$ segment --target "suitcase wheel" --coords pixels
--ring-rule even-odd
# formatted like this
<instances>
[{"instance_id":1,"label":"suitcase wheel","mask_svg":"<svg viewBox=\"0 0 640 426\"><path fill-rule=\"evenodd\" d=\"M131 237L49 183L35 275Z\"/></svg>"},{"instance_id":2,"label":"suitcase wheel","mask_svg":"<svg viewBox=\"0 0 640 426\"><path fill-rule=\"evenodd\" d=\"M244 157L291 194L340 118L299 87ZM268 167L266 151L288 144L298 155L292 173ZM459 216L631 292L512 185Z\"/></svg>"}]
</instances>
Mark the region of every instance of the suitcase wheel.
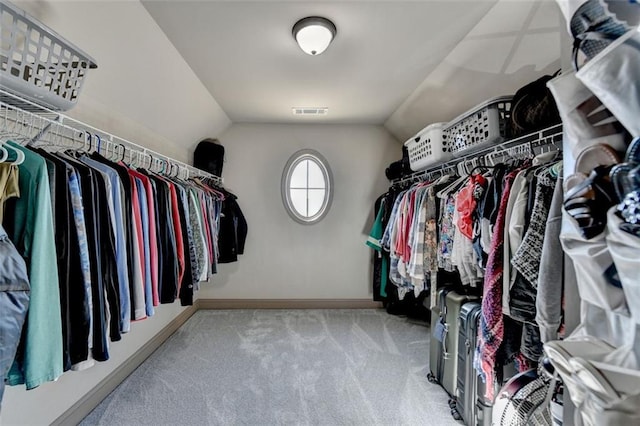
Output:
<instances>
[{"instance_id":1,"label":"suitcase wheel","mask_svg":"<svg viewBox=\"0 0 640 426\"><path fill-rule=\"evenodd\" d=\"M428 381L431 383L435 384L439 384L439 382L435 375L431 373L430 372L427 376Z\"/></svg>"},{"instance_id":2,"label":"suitcase wheel","mask_svg":"<svg viewBox=\"0 0 640 426\"><path fill-rule=\"evenodd\" d=\"M451 414L454 419L454 420L459 421L463 420L462 419L462 417L456 408L455 410L455 408L451 410Z\"/></svg>"},{"instance_id":3,"label":"suitcase wheel","mask_svg":"<svg viewBox=\"0 0 640 426\"><path fill-rule=\"evenodd\" d=\"M456 400L455 398L450 398L448 402L449 407L453 410L454 409L456 409L457 405Z\"/></svg>"}]
</instances>

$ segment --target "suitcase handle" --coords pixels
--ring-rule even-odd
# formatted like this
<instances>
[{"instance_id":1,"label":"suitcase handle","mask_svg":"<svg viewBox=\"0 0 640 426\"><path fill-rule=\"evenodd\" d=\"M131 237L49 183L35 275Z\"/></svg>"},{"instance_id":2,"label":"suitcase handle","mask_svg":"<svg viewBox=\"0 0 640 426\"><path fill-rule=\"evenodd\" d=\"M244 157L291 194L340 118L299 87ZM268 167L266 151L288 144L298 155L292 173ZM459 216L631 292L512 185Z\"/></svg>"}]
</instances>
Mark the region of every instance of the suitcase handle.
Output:
<instances>
[{"instance_id":1,"label":"suitcase handle","mask_svg":"<svg viewBox=\"0 0 640 426\"><path fill-rule=\"evenodd\" d=\"M445 323L442 343L443 347L443 358L445 359L449 359L449 354L448 352L446 343L449 330L449 324Z\"/></svg>"}]
</instances>

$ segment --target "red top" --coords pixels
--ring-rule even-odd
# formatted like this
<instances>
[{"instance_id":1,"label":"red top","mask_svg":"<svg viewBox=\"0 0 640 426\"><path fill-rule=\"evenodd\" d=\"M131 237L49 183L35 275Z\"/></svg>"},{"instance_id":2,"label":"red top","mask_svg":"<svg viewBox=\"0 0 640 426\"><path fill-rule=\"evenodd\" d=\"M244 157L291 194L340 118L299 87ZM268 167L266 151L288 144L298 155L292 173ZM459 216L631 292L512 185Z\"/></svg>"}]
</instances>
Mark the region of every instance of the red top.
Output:
<instances>
[{"instance_id":1,"label":"red top","mask_svg":"<svg viewBox=\"0 0 640 426\"><path fill-rule=\"evenodd\" d=\"M139 266L141 271L145 271L145 258L143 232L141 213L136 182L131 170L128 170L131 183L132 198L131 201L133 213L133 222L138 241L138 245L137 249L139 254L140 264ZM143 289L137 291L142 295L143 299L145 292L144 289L144 284L143 280L139 282ZM142 319L146 317L146 314L141 317L136 316L134 319ZM142 302L144 305L144 300Z\"/></svg>"},{"instance_id":2,"label":"red top","mask_svg":"<svg viewBox=\"0 0 640 426\"><path fill-rule=\"evenodd\" d=\"M185 270L184 243L180 221L177 192L173 183L166 181L169 186L172 211L172 218L175 232L176 242L176 247L178 262L178 282L177 288L179 293L184 276Z\"/></svg>"},{"instance_id":3,"label":"red top","mask_svg":"<svg viewBox=\"0 0 640 426\"><path fill-rule=\"evenodd\" d=\"M210 223L208 214L206 206L206 202L204 198L204 194L199 193L201 209L202 211L206 238L207 242L209 258L209 263L213 264L214 260L213 255L214 257L213 248L212 237L210 234Z\"/></svg>"},{"instance_id":4,"label":"red top","mask_svg":"<svg viewBox=\"0 0 640 426\"><path fill-rule=\"evenodd\" d=\"M151 183L149 178L143 174L133 170L129 172L135 177L141 180L144 186L147 198L147 207L149 223L149 232L150 258L153 304L154 306L158 306L160 303L158 291L158 250L157 235L155 215L155 209L153 201L155 197Z\"/></svg>"},{"instance_id":5,"label":"red top","mask_svg":"<svg viewBox=\"0 0 640 426\"><path fill-rule=\"evenodd\" d=\"M457 195L456 200L456 208L459 214L457 225L460 232L469 239L473 240L473 214L477 206L477 202L474 196L476 185L486 186L486 179L481 175L473 175L470 178L466 186L461 189Z\"/></svg>"}]
</instances>

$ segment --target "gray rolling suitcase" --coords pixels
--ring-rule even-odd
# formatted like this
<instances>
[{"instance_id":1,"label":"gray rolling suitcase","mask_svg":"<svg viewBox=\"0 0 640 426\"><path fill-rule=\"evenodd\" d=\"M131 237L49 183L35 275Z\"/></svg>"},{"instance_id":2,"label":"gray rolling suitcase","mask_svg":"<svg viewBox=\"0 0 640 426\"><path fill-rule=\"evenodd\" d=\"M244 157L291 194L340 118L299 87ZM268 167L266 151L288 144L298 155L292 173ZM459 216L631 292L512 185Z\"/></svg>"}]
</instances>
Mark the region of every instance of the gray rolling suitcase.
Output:
<instances>
[{"instance_id":1,"label":"gray rolling suitcase","mask_svg":"<svg viewBox=\"0 0 640 426\"><path fill-rule=\"evenodd\" d=\"M476 406L478 398L477 390L478 382L482 383L478 376L473 364L477 341L477 334L481 312L481 304L476 302L465 303L460 311L459 322L458 345L458 365L456 401L456 406L457 410L465 424L475 426L478 424Z\"/></svg>"},{"instance_id":2,"label":"gray rolling suitcase","mask_svg":"<svg viewBox=\"0 0 640 426\"><path fill-rule=\"evenodd\" d=\"M442 379L443 349L442 339L444 336L445 321L442 315L445 310L446 295L451 291L451 287L443 287L437 290L436 305L431 307L431 319L430 342L430 353L429 362L430 372L428 379L433 383L440 383Z\"/></svg>"},{"instance_id":3,"label":"gray rolling suitcase","mask_svg":"<svg viewBox=\"0 0 640 426\"><path fill-rule=\"evenodd\" d=\"M478 296L464 295L454 291L449 291L446 296L445 308L443 317L445 318L445 335L443 341L443 354L442 373L440 382L442 386L452 397L456 396L458 368L458 352L459 316L464 305L470 302L479 300Z\"/></svg>"}]
</instances>

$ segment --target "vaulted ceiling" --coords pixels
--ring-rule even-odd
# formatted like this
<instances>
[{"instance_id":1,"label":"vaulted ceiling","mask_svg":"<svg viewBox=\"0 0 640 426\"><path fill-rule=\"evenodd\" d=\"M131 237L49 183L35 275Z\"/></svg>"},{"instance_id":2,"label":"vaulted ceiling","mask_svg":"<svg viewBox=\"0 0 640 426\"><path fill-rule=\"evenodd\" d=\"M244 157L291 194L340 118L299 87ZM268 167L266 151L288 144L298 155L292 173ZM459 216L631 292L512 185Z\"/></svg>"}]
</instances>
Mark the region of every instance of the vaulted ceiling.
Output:
<instances>
[{"instance_id":1,"label":"vaulted ceiling","mask_svg":"<svg viewBox=\"0 0 640 426\"><path fill-rule=\"evenodd\" d=\"M144 6L233 122L304 123L349 123L384 124L400 140L405 140L425 125L439 121L448 121L478 103L490 97L514 93L516 89L542 75L556 71L560 67L561 34L565 31L563 19L554 0L347 1L226 1L155 0L143 2ZM297 46L290 30L297 19L312 15L324 16L332 20L337 28L337 36L327 51L316 57L306 55ZM327 117L294 117L290 108L300 106L329 107Z\"/></svg>"}]
</instances>

